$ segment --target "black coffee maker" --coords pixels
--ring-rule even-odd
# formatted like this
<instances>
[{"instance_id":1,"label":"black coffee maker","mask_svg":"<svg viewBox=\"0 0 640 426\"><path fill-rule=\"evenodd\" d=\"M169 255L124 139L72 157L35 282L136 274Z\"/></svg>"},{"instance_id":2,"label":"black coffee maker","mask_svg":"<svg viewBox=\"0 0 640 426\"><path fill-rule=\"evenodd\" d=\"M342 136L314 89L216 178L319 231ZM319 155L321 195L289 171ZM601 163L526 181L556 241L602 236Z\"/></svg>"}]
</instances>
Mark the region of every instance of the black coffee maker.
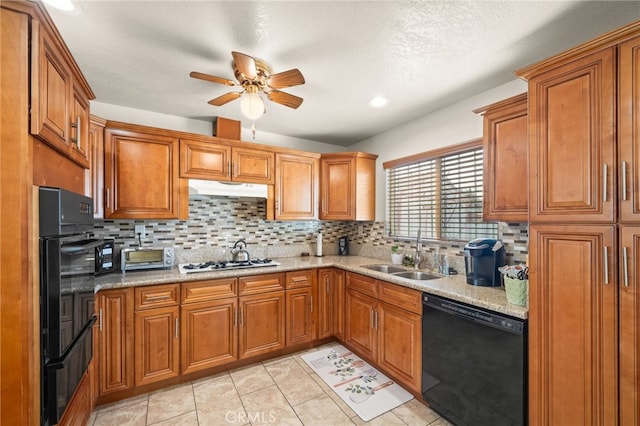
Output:
<instances>
[{"instance_id":1,"label":"black coffee maker","mask_svg":"<svg viewBox=\"0 0 640 426\"><path fill-rule=\"evenodd\" d=\"M347 255L349 254L348 241L348 237L344 236L343 236L339 238L338 245L338 255Z\"/></svg>"},{"instance_id":2,"label":"black coffee maker","mask_svg":"<svg viewBox=\"0 0 640 426\"><path fill-rule=\"evenodd\" d=\"M501 278L498 268L506 264L505 257L505 249L500 241L493 239L476 239L469 242L464 248L464 252L466 275L466 280L468 284L479 286L485 286L496 287L501 286Z\"/></svg>"}]
</instances>

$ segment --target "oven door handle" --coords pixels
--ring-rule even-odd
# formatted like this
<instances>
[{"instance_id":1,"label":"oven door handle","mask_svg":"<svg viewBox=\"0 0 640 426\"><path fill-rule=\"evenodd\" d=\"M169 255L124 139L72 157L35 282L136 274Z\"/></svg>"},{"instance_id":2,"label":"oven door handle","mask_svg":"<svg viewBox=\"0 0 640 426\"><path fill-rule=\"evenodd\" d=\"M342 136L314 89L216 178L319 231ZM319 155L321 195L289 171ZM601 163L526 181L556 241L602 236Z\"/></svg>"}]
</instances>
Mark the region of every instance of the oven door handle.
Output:
<instances>
[{"instance_id":1,"label":"oven door handle","mask_svg":"<svg viewBox=\"0 0 640 426\"><path fill-rule=\"evenodd\" d=\"M86 334L92 332L92 328L98 318L94 314L90 320L85 327L82 333L80 333L68 348L61 356L61 357L52 362L47 363L47 368L60 369L64 368L64 363L68 356L72 352L76 349L78 342L86 336Z\"/></svg>"},{"instance_id":2,"label":"oven door handle","mask_svg":"<svg viewBox=\"0 0 640 426\"><path fill-rule=\"evenodd\" d=\"M102 245L104 241L92 239L91 240L87 240L81 243L75 243L61 246L61 252L65 254L73 254L87 251L93 249Z\"/></svg>"}]
</instances>

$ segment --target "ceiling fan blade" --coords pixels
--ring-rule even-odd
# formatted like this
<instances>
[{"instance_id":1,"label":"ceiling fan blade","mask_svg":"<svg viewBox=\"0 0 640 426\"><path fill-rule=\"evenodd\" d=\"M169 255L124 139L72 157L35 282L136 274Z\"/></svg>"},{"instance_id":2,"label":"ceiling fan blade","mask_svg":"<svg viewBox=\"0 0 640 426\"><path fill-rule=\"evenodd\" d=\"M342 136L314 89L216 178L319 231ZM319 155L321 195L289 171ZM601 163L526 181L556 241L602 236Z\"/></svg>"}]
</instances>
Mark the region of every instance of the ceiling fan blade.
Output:
<instances>
[{"instance_id":1,"label":"ceiling fan blade","mask_svg":"<svg viewBox=\"0 0 640 426\"><path fill-rule=\"evenodd\" d=\"M215 106L221 106L229 102L239 98L242 94L244 92L229 92L227 93L222 95L209 101L208 103Z\"/></svg>"},{"instance_id":2,"label":"ceiling fan blade","mask_svg":"<svg viewBox=\"0 0 640 426\"><path fill-rule=\"evenodd\" d=\"M246 77L251 80L257 77L257 69L255 61L251 56L246 55L239 52L232 51L232 53L235 63L237 69L241 73Z\"/></svg>"},{"instance_id":3,"label":"ceiling fan blade","mask_svg":"<svg viewBox=\"0 0 640 426\"><path fill-rule=\"evenodd\" d=\"M305 79L301 73L298 69L292 69L290 70L270 75L267 83L271 88L277 89L295 86L300 85L305 83Z\"/></svg>"},{"instance_id":4,"label":"ceiling fan blade","mask_svg":"<svg viewBox=\"0 0 640 426\"><path fill-rule=\"evenodd\" d=\"M271 90L267 95L269 100L286 106L295 109L299 107L303 103L303 98L298 97L278 90Z\"/></svg>"},{"instance_id":5,"label":"ceiling fan blade","mask_svg":"<svg viewBox=\"0 0 640 426\"><path fill-rule=\"evenodd\" d=\"M238 84L237 83L231 80L225 78L219 77L214 76L194 71L190 73L190 77L204 80L225 85L229 86L233 86Z\"/></svg>"}]
</instances>

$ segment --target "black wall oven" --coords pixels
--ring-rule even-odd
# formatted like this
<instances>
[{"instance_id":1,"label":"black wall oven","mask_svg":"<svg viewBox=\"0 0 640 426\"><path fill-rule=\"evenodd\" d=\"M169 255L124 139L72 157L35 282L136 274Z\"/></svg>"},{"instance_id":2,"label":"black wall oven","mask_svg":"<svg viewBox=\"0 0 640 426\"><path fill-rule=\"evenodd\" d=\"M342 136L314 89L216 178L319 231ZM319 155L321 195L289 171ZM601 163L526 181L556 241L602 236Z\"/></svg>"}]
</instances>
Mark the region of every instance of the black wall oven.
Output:
<instances>
[{"instance_id":1,"label":"black wall oven","mask_svg":"<svg viewBox=\"0 0 640 426\"><path fill-rule=\"evenodd\" d=\"M41 424L52 425L57 423L69 402L92 357L92 326L95 321L94 310L95 264L96 248L103 242L90 238L93 227L92 198L55 188L41 187L39 193L40 259L40 311L41 333Z\"/></svg>"}]
</instances>

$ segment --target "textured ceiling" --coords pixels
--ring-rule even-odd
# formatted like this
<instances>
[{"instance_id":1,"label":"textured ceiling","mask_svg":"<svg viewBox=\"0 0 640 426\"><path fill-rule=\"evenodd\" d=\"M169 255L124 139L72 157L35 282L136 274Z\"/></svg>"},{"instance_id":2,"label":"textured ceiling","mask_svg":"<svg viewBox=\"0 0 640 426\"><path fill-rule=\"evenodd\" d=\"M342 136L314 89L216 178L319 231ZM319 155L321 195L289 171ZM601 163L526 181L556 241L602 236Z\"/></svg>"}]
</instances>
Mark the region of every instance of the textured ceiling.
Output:
<instances>
[{"instance_id":1,"label":"textured ceiling","mask_svg":"<svg viewBox=\"0 0 640 426\"><path fill-rule=\"evenodd\" d=\"M640 18L640 2L630 1L306 1L133 1L79 1L81 14L66 14L49 8L52 17L100 102L209 121L216 116L242 120L245 128L252 124L240 115L238 100L219 107L210 106L207 101L228 91L229 87L190 78L189 72L196 71L233 79L230 51L234 50L266 60L275 72L299 67L307 84L283 90L305 99L300 108L295 110L266 101L267 113L255 123L257 130L347 146L514 79L513 71ZM372 109L367 103L373 95L385 95L390 101L384 109Z\"/></svg>"}]
</instances>

